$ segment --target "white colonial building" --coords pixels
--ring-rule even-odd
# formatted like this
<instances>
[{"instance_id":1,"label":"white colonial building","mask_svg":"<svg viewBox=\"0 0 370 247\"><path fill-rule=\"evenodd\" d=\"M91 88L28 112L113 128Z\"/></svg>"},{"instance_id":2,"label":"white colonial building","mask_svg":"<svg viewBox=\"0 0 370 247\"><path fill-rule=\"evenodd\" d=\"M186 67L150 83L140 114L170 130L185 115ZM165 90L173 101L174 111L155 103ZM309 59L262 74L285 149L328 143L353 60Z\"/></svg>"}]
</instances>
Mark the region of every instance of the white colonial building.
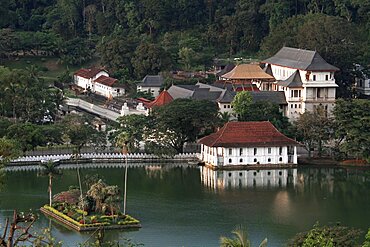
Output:
<instances>
[{"instance_id":1,"label":"white colonial building","mask_svg":"<svg viewBox=\"0 0 370 247\"><path fill-rule=\"evenodd\" d=\"M334 78L334 73L340 69L328 63L315 51L306 50L287 47L284 47L272 57L260 62L265 65L265 71L275 77L276 81L272 86L271 90L278 91L284 91L288 105L285 114L289 119L293 120L306 111L313 111L316 107L321 106L330 114L335 104L336 90L337 85Z\"/></svg>"},{"instance_id":2,"label":"white colonial building","mask_svg":"<svg viewBox=\"0 0 370 247\"><path fill-rule=\"evenodd\" d=\"M289 164L297 164L297 146L300 144L280 133L269 121L262 121L260 122L228 122L218 131L199 140L201 147L201 160L210 166L216 167L239 166L258 165Z\"/></svg>"},{"instance_id":3,"label":"white colonial building","mask_svg":"<svg viewBox=\"0 0 370 247\"><path fill-rule=\"evenodd\" d=\"M155 97L157 97L159 94L162 87L164 83L164 80L162 76L160 75L147 75L143 78L142 82L137 85L137 91L140 92L146 92L150 93Z\"/></svg>"},{"instance_id":4,"label":"white colonial building","mask_svg":"<svg viewBox=\"0 0 370 247\"><path fill-rule=\"evenodd\" d=\"M111 98L123 95L125 94L125 87L119 83L117 79L110 77L106 70L97 68L93 68L85 69L83 68L74 73L74 83L79 87L87 91L101 95L107 98Z\"/></svg>"}]
</instances>

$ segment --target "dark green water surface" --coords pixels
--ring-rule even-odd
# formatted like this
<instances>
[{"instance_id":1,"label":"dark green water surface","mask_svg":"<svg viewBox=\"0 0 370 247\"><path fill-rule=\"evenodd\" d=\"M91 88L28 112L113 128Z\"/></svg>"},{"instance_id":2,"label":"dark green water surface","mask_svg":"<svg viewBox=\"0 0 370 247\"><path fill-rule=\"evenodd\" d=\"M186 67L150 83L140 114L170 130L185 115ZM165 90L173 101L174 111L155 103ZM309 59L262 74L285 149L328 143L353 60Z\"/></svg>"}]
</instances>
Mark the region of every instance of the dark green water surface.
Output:
<instances>
[{"instance_id":1,"label":"dark green water surface","mask_svg":"<svg viewBox=\"0 0 370 247\"><path fill-rule=\"evenodd\" d=\"M106 233L107 239L114 240L129 238L146 246L218 246L219 236L224 235L228 236L237 223L247 226L250 238L255 245L267 236L270 246L282 246L298 232L308 230L318 221L323 224L340 222L344 225L359 228L365 231L370 225L370 180L369 171L357 169L303 168L286 170L236 171L210 171L205 168L169 165L149 165L128 168L127 213L141 220L142 226L141 230L128 232L115 230ZM39 207L48 202L47 186L49 181L44 177L38 177L36 171L8 171L6 175L5 185L0 192L0 227L4 222L6 217L11 215L13 209L24 211L32 210L37 211ZM124 168L80 169L82 177L98 174L109 184L115 184L123 188L124 176ZM75 246L89 238L90 234L75 232L53 222L52 233L59 240L63 241L64 246ZM70 185L78 186L76 169L63 170L63 175L54 180L53 193L67 190ZM49 220L41 214L34 227L34 231L42 229L49 225Z\"/></svg>"}]
</instances>

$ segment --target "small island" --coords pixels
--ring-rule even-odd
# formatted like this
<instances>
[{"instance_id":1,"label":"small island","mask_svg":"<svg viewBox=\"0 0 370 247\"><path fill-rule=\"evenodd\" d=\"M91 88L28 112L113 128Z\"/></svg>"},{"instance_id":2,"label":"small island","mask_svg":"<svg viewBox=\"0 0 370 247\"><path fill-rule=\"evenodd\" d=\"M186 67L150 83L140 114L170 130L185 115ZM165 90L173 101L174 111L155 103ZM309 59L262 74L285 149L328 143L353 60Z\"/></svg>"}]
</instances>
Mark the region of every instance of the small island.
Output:
<instances>
[{"instance_id":1,"label":"small island","mask_svg":"<svg viewBox=\"0 0 370 247\"><path fill-rule=\"evenodd\" d=\"M140 221L120 211L119 203L122 199L119 195L119 190L117 186L109 186L99 179L99 181L91 185L90 189L82 196L79 189L72 189L58 193L53 198L51 205L45 205L39 209L46 215L54 219L61 224L77 231L93 231L100 228L109 229L124 229L141 228Z\"/></svg>"}]
</instances>

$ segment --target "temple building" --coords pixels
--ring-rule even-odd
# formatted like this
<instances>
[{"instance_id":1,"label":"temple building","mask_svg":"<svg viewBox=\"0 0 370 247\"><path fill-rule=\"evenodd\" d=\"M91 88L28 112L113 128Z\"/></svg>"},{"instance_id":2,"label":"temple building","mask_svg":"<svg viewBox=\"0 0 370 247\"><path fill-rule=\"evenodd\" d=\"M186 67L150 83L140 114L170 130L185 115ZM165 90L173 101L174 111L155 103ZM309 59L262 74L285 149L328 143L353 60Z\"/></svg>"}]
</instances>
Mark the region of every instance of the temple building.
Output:
<instances>
[{"instance_id":1,"label":"temple building","mask_svg":"<svg viewBox=\"0 0 370 247\"><path fill-rule=\"evenodd\" d=\"M268 121L262 121L260 122L228 122L220 129L217 132L202 138L198 141L201 145L201 153L200 158L202 162L211 167L219 168L226 167L256 165L266 166L288 164L297 164L297 148L300 144L282 134Z\"/></svg>"}]
</instances>

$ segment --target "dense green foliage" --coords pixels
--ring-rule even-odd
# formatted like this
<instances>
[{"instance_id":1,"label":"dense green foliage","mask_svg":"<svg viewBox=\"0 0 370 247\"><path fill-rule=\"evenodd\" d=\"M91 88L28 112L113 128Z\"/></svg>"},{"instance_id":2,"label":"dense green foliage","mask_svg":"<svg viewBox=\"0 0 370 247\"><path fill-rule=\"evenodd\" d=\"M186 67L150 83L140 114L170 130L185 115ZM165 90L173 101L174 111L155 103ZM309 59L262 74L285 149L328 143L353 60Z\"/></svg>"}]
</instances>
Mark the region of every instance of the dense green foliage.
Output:
<instances>
[{"instance_id":1,"label":"dense green foliage","mask_svg":"<svg viewBox=\"0 0 370 247\"><path fill-rule=\"evenodd\" d=\"M101 63L113 70L128 69L130 75L138 78L147 73L155 73L160 70L175 68L191 69L207 67L213 57L253 56L261 50L263 55L270 55L282 46L287 45L318 50L325 59L341 68L338 81L345 87L353 62L364 63L370 58L369 42L370 32L370 5L368 1L348 0L344 1L334 0L317 1L313 0L282 1L252 0L223 0L219 1L179 0L131 0L127 1L113 0L87 0L83 1L69 0L41 0L29 1L3 0L0 9L0 57L27 55L51 55L59 57L66 64L78 64L97 54L101 59Z\"/></svg>"},{"instance_id":2,"label":"dense green foliage","mask_svg":"<svg viewBox=\"0 0 370 247\"><path fill-rule=\"evenodd\" d=\"M120 126L117 126L116 131L112 134L114 143L118 146L124 147L124 151L134 152L138 150L140 146L140 142L145 142L146 151L160 155L170 155L183 152L183 147L186 142L194 142L198 138L214 131L214 128L220 124L220 120L218 114L218 108L215 103L208 101L201 101L186 99L177 99L169 104L151 109L149 116L139 115L130 115L120 118Z\"/></svg>"},{"instance_id":3,"label":"dense green foliage","mask_svg":"<svg viewBox=\"0 0 370 247\"><path fill-rule=\"evenodd\" d=\"M323 144L330 139L334 137L333 132L334 125L333 124L333 119L328 117L323 107L319 107L312 111L307 111L299 116L296 122L297 134L299 134L308 152L309 157L311 157L311 151L316 148L318 151L318 155L321 156L323 151Z\"/></svg>"},{"instance_id":4,"label":"dense green foliage","mask_svg":"<svg viewBox=\"0 0 370 247\"><path fill-rule=\"evenodd\" d=\"M358 239L361 235L362 232L360 230L343 226L336 225L332 226L319 226L317 223L313 228L307 232L298 233L290 242L287 246L296 247L314 247L318 246L329 247L335 246L339 247L354 246L358 246Z\"/></svg>"},{"instance_id":5,"label":"dense green foliage","mask_svg":"<svg viewBox=\"0 0 370 247\"><path fill-rule=\"evenodd\" d=\"M38 71L36 67L31 66L23 70L11 70L4 67L0 67L0 99L1 97L0 106L0 116L10 117L14 119L15 121L20 120L24 122L39 123L45 121L45 118L54 118L57 112L57 108L62 100L62 95L60 91L53 88L49 88L47 84L38 76Z\"/></svg>"},{"instance_id":6,"label":"dense green foliage","mask_svg":"<svg viewBox=\"0 0 370 247\"><path fill-rule=\"evenodd\" d=\"M353 157L366 159L369 163L370 159L370 111L369 113L370 105L370 100L354 99L352 100L338 100L334 109L334 113L336 122L336 131L337 137L340 141L339 145L339 149L346 154Z\"/></svg>"},{"instance_id":7,"label":"dense green foliage","mask_svg":"<svg viewBox=\"0 0 370 247\"><path fill-rule=\"evenodd\" d=\"M217 105L213 102L201 100L202 101L186 99L177 99L170 103L162 107L154 108L151 114L152 121L149 127L150 129L148 139L154 139L161 147L173 149L177 153L182 153L185 142L193 142L200 137L212 133L215 127L219 124L218 111Z\"/></svg>"},{"instance_id":8,"label":"dense green foliage","mask_svg":"<svg viewBox=\"0 0 370 247\"><path fill-rule=\"evenodd\" d=\"M234 112L237 114L239 121L269 121L281 132L288 136L292 137L295 135L291 132L293 127L289 122L288 118L283 116L279 109L279 105L273 103L268 101L263 101L253 102L250 92L246 91L241 91L243 92L238 92L233 101L232 104Z\"/></svg>"}]
</instances>

